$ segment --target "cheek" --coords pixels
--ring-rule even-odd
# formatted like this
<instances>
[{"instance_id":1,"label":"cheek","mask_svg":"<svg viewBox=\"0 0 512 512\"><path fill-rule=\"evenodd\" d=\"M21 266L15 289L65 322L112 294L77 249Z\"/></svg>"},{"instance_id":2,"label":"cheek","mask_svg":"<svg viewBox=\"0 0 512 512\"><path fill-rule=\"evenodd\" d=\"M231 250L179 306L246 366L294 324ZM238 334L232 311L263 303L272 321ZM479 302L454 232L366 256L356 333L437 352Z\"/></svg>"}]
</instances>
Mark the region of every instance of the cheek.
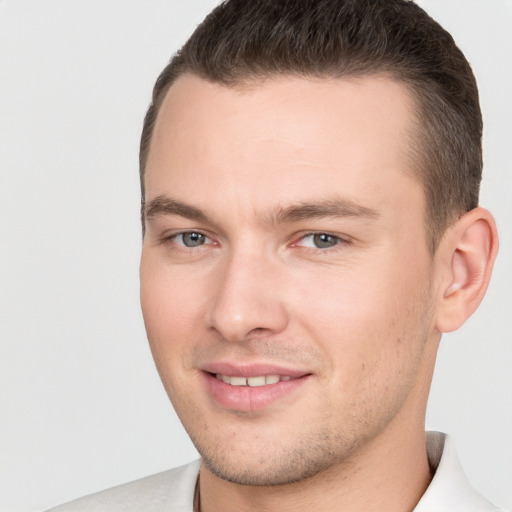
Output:
<instances>
[{"instance_id":1,"label":"cheek","mask_svg":"<svg viewBox=\"0 0 512 512\"><path fill-rule=\"evenodd\" d=\"M140 269L140 297L143 315L149 342L154 355L157 360L169 352L177 355L184 346L190 341L191 333L196 332L200 329L204 306L204 280L197 278L190 272L185 273L178 267L162 264L155 256L147 255L143 252ZM170 357L165 358L170 361Z\"/></svg>"},{"instance_id":2,"label":"cheek","mask_svg":"<svg viewBox=\"0 0 512 512\"><path fill-rule=\"evenodd\" d=\"M380 329L380 324L387 321L389 317L390 301L388 295L389 291L386 281L376 272L372 272L368 266L338 267L314 273L310 276L294 277L295 287L292 317L301 320L311 328L317 331L320 336L343 344L345 339L348 342L353 336L359 336L362 331L369 333L373 330Z\"/></svg>"},{"instance_id":3,"label":"cheek","mask_svg":"<svg viewBox=\"0 0 512 512\"><path fill-rule=\"evenodd\" d=\"M345 384L361 378L366 379L365 375L384 371L390 373L404 364L410 353L414 352L415 334L423 321L426 275L417 269L413 272L396 272L387 269L397 268L391 262L387 266L384 258L380 258L379 263L360 265L350 268L334 269L330 272L317 273L314 280L302 279L295 281L300 284L293 294L295 298L292 315L320 346L331 365L331 371L338 373Z\"/></svg>"}]
</instances>

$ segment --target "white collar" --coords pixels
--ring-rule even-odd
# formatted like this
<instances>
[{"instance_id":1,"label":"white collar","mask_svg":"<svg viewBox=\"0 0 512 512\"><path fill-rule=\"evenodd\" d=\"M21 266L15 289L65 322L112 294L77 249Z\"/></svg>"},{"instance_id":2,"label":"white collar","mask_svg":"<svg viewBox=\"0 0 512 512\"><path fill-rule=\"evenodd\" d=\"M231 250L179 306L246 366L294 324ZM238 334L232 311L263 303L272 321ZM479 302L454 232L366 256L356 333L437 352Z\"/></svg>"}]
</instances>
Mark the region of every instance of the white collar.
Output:
<instances>
[{"instance_id":1,"label":"white collar","mask_svg":"<svg viewBox=\"0 0 512 512\"><path fill-rule=\"evenodd\" d=\"M413 512L490 512L499 510L490 503L471 487L463 471L456 454L454 444L450 437L440 432L427 432L427 452L430 466L435 470L434 476L427 490Z\"/></svg>"}]
</instances>

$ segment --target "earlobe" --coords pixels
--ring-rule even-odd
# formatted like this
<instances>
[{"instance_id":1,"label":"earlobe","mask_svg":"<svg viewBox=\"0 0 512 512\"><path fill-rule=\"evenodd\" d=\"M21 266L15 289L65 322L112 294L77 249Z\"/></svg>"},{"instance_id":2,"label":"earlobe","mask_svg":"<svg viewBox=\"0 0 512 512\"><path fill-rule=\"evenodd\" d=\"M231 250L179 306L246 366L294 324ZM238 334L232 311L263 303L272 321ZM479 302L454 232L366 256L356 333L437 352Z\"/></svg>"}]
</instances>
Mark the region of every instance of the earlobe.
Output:
<instances>
[{"instance_id":1,"label":"earlobe","mask_svg":"<svg viewBox=\"0 0 512 512\"><path fill-rule=\"evenodd\" d=\"M446 262L446 277L442 284L442 293L436 318L436 327L441 332L450 332L459 328L478 307L487 289L498 248L498 237L494 219L488 211L480 207L472 210L461 217L452 228L448 230L440 248L443 253L442 257Z\"/></svg>"}]
</instances>

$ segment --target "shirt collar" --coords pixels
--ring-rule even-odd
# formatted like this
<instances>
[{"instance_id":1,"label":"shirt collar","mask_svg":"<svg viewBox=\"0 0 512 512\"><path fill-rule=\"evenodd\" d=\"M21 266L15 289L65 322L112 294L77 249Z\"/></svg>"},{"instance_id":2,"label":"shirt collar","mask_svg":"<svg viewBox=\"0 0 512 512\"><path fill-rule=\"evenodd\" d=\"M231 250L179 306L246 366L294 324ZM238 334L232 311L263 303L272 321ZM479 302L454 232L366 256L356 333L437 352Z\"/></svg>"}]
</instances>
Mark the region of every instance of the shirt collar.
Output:
<instances>
[{"instance_id":1,"label":"shirt collar","mask_svg":"<svg viewBox=\"0 0 512 512\"><path fill-rule=\"evenodd\" d=\"M454 443L448 435L438 432L427 432L427 452L430 466L435 473L430 485L413 512L452 512L460 510L466 512L489 512L498 510L493 506L471 487L462 469L455 451Z\"/></svg>"}]
</instances>

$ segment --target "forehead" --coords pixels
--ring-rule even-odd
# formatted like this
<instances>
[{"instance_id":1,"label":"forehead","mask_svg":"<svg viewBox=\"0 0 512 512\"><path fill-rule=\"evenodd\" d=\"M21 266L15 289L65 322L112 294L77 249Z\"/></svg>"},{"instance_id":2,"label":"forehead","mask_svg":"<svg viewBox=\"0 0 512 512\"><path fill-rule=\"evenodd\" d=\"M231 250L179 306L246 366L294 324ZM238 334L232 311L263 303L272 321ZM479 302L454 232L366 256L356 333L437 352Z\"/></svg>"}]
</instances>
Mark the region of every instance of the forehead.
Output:
<instances>
[{"instance_id":1,"label":"forehead","mask_svg":"<svg viewBox=\"0 0 512 512\"><path fill-rule=\"evenodd\" d=\"M283 76L233 87L209 82L193 75L184 75L173 84L162 103L153 134L146 170L146 200L164 194L185 199L193 188L197 201L212 203L212 196L228 198L230 194L239 202L261 207L286 199L304 201L315 195L338 192L357 200L380 201L376 196L385 182L389 187L401 180L401 186L418 186L411 180L409 151L412 131L413 103L407 89L403 84L381 75L349 79L304 78Z\"/></svg>"}]
</instances>

